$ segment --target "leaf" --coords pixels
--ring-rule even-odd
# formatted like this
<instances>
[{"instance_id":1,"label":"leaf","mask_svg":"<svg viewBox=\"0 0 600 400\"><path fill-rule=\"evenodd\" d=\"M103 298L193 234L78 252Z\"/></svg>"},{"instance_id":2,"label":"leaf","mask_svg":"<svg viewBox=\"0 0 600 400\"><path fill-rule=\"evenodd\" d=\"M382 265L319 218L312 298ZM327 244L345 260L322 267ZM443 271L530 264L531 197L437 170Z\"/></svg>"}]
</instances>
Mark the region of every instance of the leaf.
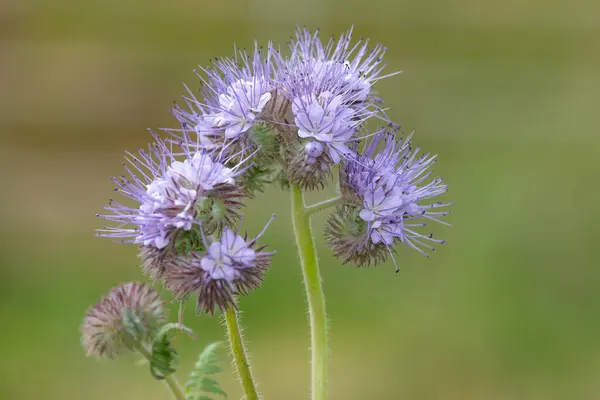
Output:
<instances>
[{"instance_id":1,"label":"leaf","mask_svg":"<svg viewBox=\"0 0 600 400\"><path fill-rule=\"evenodd\" d=\"M227 395L216 379L210 376L224 371L221 367L217 365L218 359L217 351L221 344L219 341L208 345L199 356L198 360L195 364L193 371L190 374L186 387L186 400L214 400L209 394L218 395L226 399Z\"/></svg>"},{"instance_id":2,"label":"leaf","mask_svg":"<svg viewBox=\"0 0 600 400\"><path fill-rule=\"evenodd\" d=\"M178 356L177 352L171 343L173 334L177 331L182 331L193 337L194 335L192 330L184 326L177 323L170 323L165 325L160 329L155 338L152 345L152 354L150 362L150 372L155 379L161 380L165 378L176 371Z\"/></svg>"}]
</instances>

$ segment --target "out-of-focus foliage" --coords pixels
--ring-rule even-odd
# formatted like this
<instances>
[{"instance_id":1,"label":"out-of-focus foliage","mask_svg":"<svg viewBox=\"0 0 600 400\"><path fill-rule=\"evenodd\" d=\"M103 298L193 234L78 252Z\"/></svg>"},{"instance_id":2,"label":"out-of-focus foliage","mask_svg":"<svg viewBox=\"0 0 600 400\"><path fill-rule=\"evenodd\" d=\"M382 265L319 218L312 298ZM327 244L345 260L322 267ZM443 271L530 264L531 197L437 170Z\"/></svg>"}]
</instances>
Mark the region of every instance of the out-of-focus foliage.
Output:
<instances>
[{"instance_id":1,"label":"out-of-focus foliage","mask_svg":"<svg viewBox=\"0 0 600 400\"><path fill-rule=\"evenodd\" d=\"M228 398L226 394L219 383L213 376L224 371L218 364L218 350L221 345L221 342L215 342L208 345L200 354L196 362L187 382L185 391L187 400L210 400L213 398L207 395L217 395L224 398Z\"/></svg>"}]
</instances>

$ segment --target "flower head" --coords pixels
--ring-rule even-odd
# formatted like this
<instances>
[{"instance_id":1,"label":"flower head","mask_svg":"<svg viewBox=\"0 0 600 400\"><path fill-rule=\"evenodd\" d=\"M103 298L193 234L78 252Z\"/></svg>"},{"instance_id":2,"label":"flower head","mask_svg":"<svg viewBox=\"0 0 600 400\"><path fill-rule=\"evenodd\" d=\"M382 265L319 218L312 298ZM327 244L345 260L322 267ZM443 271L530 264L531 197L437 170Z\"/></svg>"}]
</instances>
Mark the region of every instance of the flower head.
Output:
<instances>
[{"instance_id":1,"label":"flower head","mask_svg":"<svg viewBox=\"0 0 600 400\"><path fill-rule=\"evenodd\" d=\"M327 147L327 151L333 163L337 164L340 160L342 155L349 154L350 150L346 145L352 138L356 129L357 122L352 120L356 112L353 109L342 104L343 98L341 95L334 96L329 92L324 92L316 96L314 94L310 96L299 96L293 100L292 107L295 117L295 121L298 127L298 136L303 139L308 138L319 141L322 145Z\"/></svg>"},{"instance_id":2,"label":"flower head","mask_svg":"<svg viewBox=\"0 0 600 400\"><path fill-rule=\"evenodd\" d=\"M125 284L113 289L96 304L87 311L81 329L83 346L90 356L113 358L132 349L136 342L144 342L150 340L164 322L166 316L163 308L164 304L156 291L144 283L133 282Z\"/></svg>"},{"instance_id":3,"label":"flower head","mask_svg":"<svg viewBox=\"0 0 600 400\"><path fill-rule=\"evenodd\" d=\"M257 241L265 230L251 240L226 227L219 238L211 240L204 238L205 251L192 253L190 261L168 271L165 277L166 286L172 291L177 298L184 298L197 294L197 313L204 312L213 315L216 308L224 311L229 307L236 307L235 295L244 295L260 286L274 252L264 252L264 246L256 248Z\"/></svg>"},{"instance_id":4,"label":"flower head","mask_svg":"<svg viewBox=\"0 0 600 400\"><path fill-rule=\"evenodd\" d=\"M374 96L372 87L377 81L396 74L381 75L386 64L382 61L387 49L380 44L370 47L368 40L352 41L352 29L341 35L337 42L333 37L326 42L321 41L318 31L312 33L307 29L298 29L295 40L290 43L291 55L289 59L283 61L276 57L275 61L279 64L286 64L287 68L280 66L280 71L290 75L287 84L294 83L296 88L306 90L317 94L326 91L343 95L345 103L349 104L359 112L363 112L369 108L375 108L374 104L381 101Z\"/></svg>"},{"instance_id":5,"label":"flower head","mask_svg":"<svg viewBox=\"0 0 600 400\"><path fill-rule=\"evenodd\" d=\"M210 151L206 150L190 151L185 147L177 149L155 136L156 143L149 147L149 152L140 150L137 156L130 154L124 165L130 177L112 178L118 187L114 189L136 203L132 206L125 205L112 201L105 208L110 214L99 215L100 218L118 223L115 227L105 227L98 235L161 249L174 244L175 239L181 231L189 231L202 224L207 231L219 229L225 224L230 224L238 216L237 209L242 205L240 201L244 196L243 191L236 185L235 178L245 170L240 164L227 168L230 160L222 151Z\"/></svg>"},{"instance_id":6,"label":"flower head","mask_svg":"<svg viewBox=\"0 0 600 400\"><path fill-rule=\"evenodd\" d=\"M290 44L291 55L287 58L278 52L272 52L273 63L272 102L264 109L263 116L282 134L281 144L284 149L287 177L288 181L305 189L321 188L325 186L331 167L342 159L352 157L354 145L359 139L358 133L365 122L372 117L387 119L382 109L378 106L379 100L373 95L372 84L385 77L380 74L384 66L381 59L386 50L381 46L376 46L370 51L366 40L352 45L351 30L336 40L332 39L325 43L320 40L318 33L312 33L305 29L300 29ZM323 149L318 158L305 153L309 145L316 149L315 143L319 143Z\"/></svg>"},{"instance_id":7,"label":"flower head","mask_svg":"<svg viewBox=\"0 0 600 400\"><path fill-rule=\"evenodd\" d=\"M437 208L449 205L440 202L428 203L423 202L446 192L447 188L438 177L429 181L431 173L430 168L437 158L428 154L418 156L419 148L413 150L410 146L410 136L403 142L397 142L394 137L395 132L387 132L380 130L365 145L362 154L355 159L345 162L340 173L340 185L347 204L352 210L350 219L356 228L353 235L349 235L350 229L343 229L339 222L340 211L329 220L328 236L335 253L348 261L355 261L360 266L371 263L365 256L365 246L372 249L387 249L391 254L391 246L397 242L404 243L428 257L426 250L436 250L426 242L444 243L443 240L434 239L432 234L425 235L417 232L414 228L427 226L422 220L430 220L441 222L438 218L448 213L438 212ZM380 261L384 259L379 253L375 258ZM352 237L353 246L348 245L349 237ZM363 241L359 245L356 238Z\"/></svg>"},{"instance_id":8,"label":"flower head","mask_svg":"<svg viewBox=\"0 0 600 400\"><path fill-rule=\"evenodd\" d=\"M203 74L198 74L204 85L201 91L202 100L198 100L194 94L188 89L189 96L184 97L188 110L176 106L173 110L174 115L182 124L182 132L196 135L198 144L204 148L212 148L221 146L226 141L244 141L249 130L260 118L261 113L271 98L271 77L272 71L270 59L270 54L272 50L270 44L265 57L261 48L255 45L254 53L249 54L245 51L241 51L232 58L221 58L213 60L212 68L199 68Z\"/></svg>"}]
</instances>

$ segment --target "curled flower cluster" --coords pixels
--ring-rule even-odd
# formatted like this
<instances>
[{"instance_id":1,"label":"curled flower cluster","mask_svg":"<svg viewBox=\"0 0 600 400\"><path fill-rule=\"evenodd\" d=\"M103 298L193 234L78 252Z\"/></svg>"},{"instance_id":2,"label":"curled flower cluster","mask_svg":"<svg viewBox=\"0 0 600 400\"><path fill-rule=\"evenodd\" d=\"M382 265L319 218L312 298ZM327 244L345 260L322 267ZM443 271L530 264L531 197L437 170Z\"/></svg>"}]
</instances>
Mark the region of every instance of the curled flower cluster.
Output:
<instances>
[{"instance_id":1,"label":"curled flower cluster","mask_svg":"<svg viewBox=\"0 0 600 400\"><path fill-rule=\"evenodd\" d=\"M179 140L183 137L195 137L194 142L187 145L205 149L229 147L233 152L242 155L254 154L253 178L270 182L276 178L285 185L292 184L308 190L323 188L331 176L332 167L353 155L352 144L360 140L360 131L372 116L388 121L372 88L373 83L386 77L382 75L385 48L379 45L370 49L366 40L352 45L351 30L337 41L322 42L317 33L313 34L306 30L299 30L295 39L290 44L290 56L286 57L270 42L265 52L257 44L252 55L243 50L233 57L213 60L211 67L201 68L199 75L204 85L198 98L190 89L184 99L187 107L176 106L172 111L181 124L181 129L166 129Z\"/></svg>"},{"instance_id":2,"label":"curled flower cluster","mask_svg":"<svg viewBox=\"0 0 600 400\"><path fill-rule=\"evenodd\" d=\"M140 150L137 155L130 155L124 164L129 176L113 179L117 185L116 190L136 203L130 206L112 201L104 208L111 213L99 215L104 220L116 222L116 226L108 226L100 230L100 235L139 245L143 271L155 280L161 280L181 299L198 294L198 310L213 314L216 307L224 311L231 306L235 306L235 296L246 294L260 285L272 252L261 252L264 247L254 250L258 237L248 242L232 230L239 216L246 190L237 181L248 168L236 153L229 155L226 148L207 149L191 145L191 139L177 144L154 135L155 143L150 146L148 151Z\"/></svg>"},{"instance_id":3,"label":"curled flower cluster","mask_svg":"<svg viewBox=\"0 0 600 400\"><path fill-rule=\"evenodd\" d=\"M435 202L427 204L428 200L446 192L447 188L440 178L430 179L431 173L430 168L437 158L429 154L418 155L420 149L411 147L411 135L406 140L398 142L395 138L395 131L381 129L365 141L363 150L355 159L344 163L340 170L340 185L345 205L337 208L329 219L326 231L329 243L335 254L345 262L351 262L359 266L376 265L385 260L388 254L392 254L391 246L398 242L405 244L423 254L429 256L427 252L436 250L429 243L443 244L444 240L434 239L432 234L420 234L414 228L427 226L427 220L443 223L439 218L446 215L448 211L436 211L441 207L449 207L450 203Z\"/></svg>"},{"instance_id":4,"label":"curled flower cluster","mask_svg":"<svg viewBox=\"0 0 600 400\"><path fill-rule=\"evenodd\" d=\"M97 215L103 219L117 223L117 227L107 227L101 231L101 235L156 248L161 250L174 242L179 233L190 230L201 223L211 231L226 222L229 223L238 216L237 210L243 205L240 201L244 196L243 189L236 185L235 178L245 170L240 163L228 168L231 159L220 152L201 149L192 153L181 149L177 149L155 135L155 143L150 146L148 151L140 150L137 155L130 154L124 165L130 177L112 178L117 186L115 190L137 203L132 207L112 201L104 208L112 214Z\"/></svg>"},{"instance_id":5,"label":"curled flower cluster","mask_svg":"<svg viewBox=\"0 0 600 400\"><path fill-rule=\"evenodd\" d=\"M132 350L139 343L144 343L151 339L166 318L164 305L156 291L144 283L133 282L125 284L113 289L96 304L89 309L85 316L81 329L83 346L90 356L113 358L118 355Z\"/></svg>"},{"instance_id":6,"label":"curled flower cluster","mask_svg":"<svg viewBox=\"0 0 600 400\"><path fill-rule=\"evenodd\" d=\"M418 233L418 229L446 214L438 209L450 204L429 201L447 190L441 179L429 179L435 156L422 155L410 145L411 136L402 142L396 139L396 125L389 120L372 85L394 74L383 75L385 47L378 45L371 47L366 39L353 43L351 30L337 40L321 41L318 34L301 28L290 43L287 56L270 42L265 51L256 44L253 52L239 51L231 58L214 59L211 66L196 71L203 84L197 95L188 88L183 106L177 105L171 111L180 124L176 129L163 129L163 137L153 133L154 143L146 150L128 154L124 163L127 176L113 178L117 191L127 199L124 203L111 201L99 217L111 223L100 230L99 235L138 245L142 268L153 280L159 280L179 299L197 297L197 311L210 314L236 306L236 297L247 294L261 285L273 253L256 244L262 233L251 239L239 233L238 223L246 198L255 196L268 184L311 190L324 188L338 169L342 201L329 218L325 232L329 245L342 262L363 266L378 265L394 253L394 244L402 243L426 255L433 250L432 244L444 242L428 234ZM373 117L389 127L371 130L369 122Z\"/></svg>"},{"instance_id":7,"label":"curled flower cluster","mask_svg":"<svg viewBox=\"0 0 600 400\"><path fill-rule=\"evenodd\" d=\"M193 294L197 294L197 311L213 315L215 308L224 309L231 305L235 305L235 295L244 295L260 286L264 275L270 263L270 257L274 252L263 252L264 246L260 247L255 246L262 233L251 240L226 227L220 237L210 242L204 242L206 252L193 254L186 263L180 263L174 268L169 269L166 279L167 286L174 294L176 298L184 299Z\"/></svg>"}]
</instances>

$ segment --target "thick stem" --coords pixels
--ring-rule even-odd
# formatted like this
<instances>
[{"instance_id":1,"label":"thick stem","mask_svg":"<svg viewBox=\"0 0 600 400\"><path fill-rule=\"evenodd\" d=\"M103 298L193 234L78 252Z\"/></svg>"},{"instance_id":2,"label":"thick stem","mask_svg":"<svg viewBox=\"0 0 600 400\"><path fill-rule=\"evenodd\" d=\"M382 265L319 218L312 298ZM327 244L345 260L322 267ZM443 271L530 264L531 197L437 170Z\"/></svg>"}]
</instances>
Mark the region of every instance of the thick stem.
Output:
<instances>
[{"instance_id":1,"label":"thick stem","mask_svg":"<svg viewBox=\"0 0 600 400\"><path fill-rule=\"evenodd\" d=\"M312 371L311 376L311 400L325 400L327 396L327 321L324 296L317 258L310 222L310 215L305 208L303 194L300 188L292 187L292 203L293 225L302 268L309 311L310 322Z\"/></svg>"},{"instance_id":2,"label":"thick stem","mask_svg":"<svg viewBox=\"0 0 600 400\"><path fill-rule=\"evenodd\" d=\"M316 213L329 208L343 203L343 198L340 196L337 197L329 199L310 206L305 207L305 213L309 215Z\"/></svg>"},{"instance_id":3,"label":"thick stem","mask_svg":"<svg viewBox=\"0 0 600 400\"><path fill-rule=\"evenodd\" d=\"M169 388L173 392L173 397L177 400L187 400L184 393L175 377L173 375L169 375L164 378L164 381ZM152 355L143 345L138 343L135 347L138 352L145 358L150 362L152 362Z\"/></svg>"},{"instance_id":4,"label":"thick stem","mask_svg":"<svg viewBox=\"0 0 600 400\"><path fill-rule=\"evenodd\" d=\"M253 379L244 344L239 325L237 313L233 307L229 307L225 314L225 320L227 328L229 343L232 355L233 355L236 367L238 377L243 387L245 396L244 400L258 400L259 398L255 383Z\"/></svg>"}]
</instances>

